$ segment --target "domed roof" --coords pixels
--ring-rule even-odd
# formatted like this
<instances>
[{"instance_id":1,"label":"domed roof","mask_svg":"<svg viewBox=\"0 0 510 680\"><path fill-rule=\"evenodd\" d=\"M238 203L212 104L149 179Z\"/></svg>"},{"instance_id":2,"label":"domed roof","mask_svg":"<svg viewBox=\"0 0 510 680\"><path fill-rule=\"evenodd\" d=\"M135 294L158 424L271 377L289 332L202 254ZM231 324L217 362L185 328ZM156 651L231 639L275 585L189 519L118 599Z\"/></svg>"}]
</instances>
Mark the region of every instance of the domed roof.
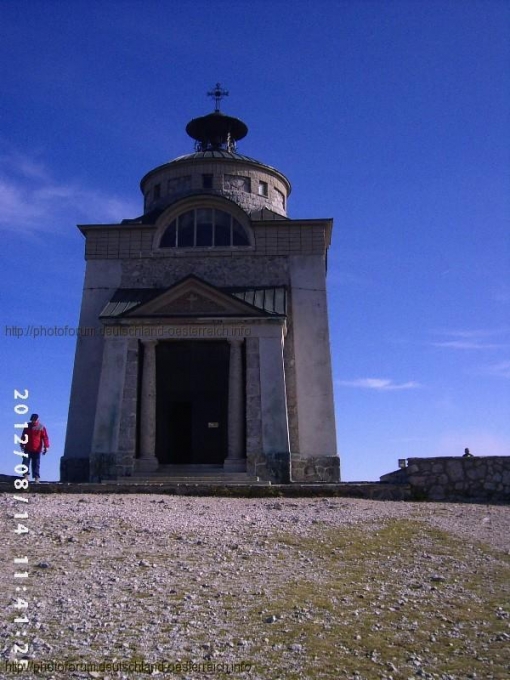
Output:
<instances>
[{"instance_id":1,"label":"domed roof","mask_svg":"<svg viewBox=\"0 0 510 680\"><path fill-rule=\"evenodd\" d=\"M228 160L235 160L248 161L258 163L260 162L253 159L233 151L229 151L225 149L213 149L215 150L197 151L193 153L180 156L172 160L171 162L177 162L187 160L197 160L217 158L222 158Z\"/></svg>"},{"instance_id":2,"label":"domed roof","mask_svg":"<svg viewBox=\"0 0 510 680\"><path fill-rule=\"evenodd\" d=\"M180 156L150 171L142 178L141 182L142 188L146 179L155 173L160 171L164 168L188 162L215 161L231 161L258 166L265 171L272 171L282 178L289 187L290 191L290 182L279 170L267 164L247 156L240 154L235 151L229 151L225 149L213 149L215 150L196 151L196 152Z\"/></svg>"},{"instance_id":3,"label":"domed roof","mask_svg":"<svg viewBox=\"0 0 510 680\"><path fill-rule=\"evenodd\" d=\"M275 170L275 169L270 166L250 157L240 154L235 151L229 151L225 149L212 149L214 150L197 151L193 153L180 156L169 162L171 164L188 161L196 161L218 159L251 163Z\"/></svg>"}]
</instances>

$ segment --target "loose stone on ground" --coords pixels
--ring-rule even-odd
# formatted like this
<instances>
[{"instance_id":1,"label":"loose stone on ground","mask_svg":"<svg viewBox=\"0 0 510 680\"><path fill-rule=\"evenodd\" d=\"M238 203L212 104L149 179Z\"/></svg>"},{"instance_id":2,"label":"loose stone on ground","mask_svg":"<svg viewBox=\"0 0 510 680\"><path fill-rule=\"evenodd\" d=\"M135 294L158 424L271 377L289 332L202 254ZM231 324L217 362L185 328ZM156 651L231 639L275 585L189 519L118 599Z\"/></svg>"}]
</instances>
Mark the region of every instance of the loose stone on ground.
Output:
<instances>
[{"instance_id":1,"label":"loose stone on ground","mask_svg":"<svg viewBox=\"0 0 510 680\"><path fill-rule=\"evenodd\" d=\"M12 531L17 506L12 496L5 494L2 520L6 563L23 553L29 557L30 572L28 600L30 660L64 661L142 660L146 662L249 664L252 670L233 673L216 672L213 677L280 678L421 678L463 680L467 677L509 678L509 506L377 502L351 499L243 499L148 496L30 496L27 525L31 532L20 537ZM146 673L99 672L97 676L82 671L23 676L27 678L146 678ZM14 609L3 632L0 664L11 658L16 627ZM7 612L16 592L12 570L4 569L1 578L2 598ZM192 670L158 677L203 678L205 674Z\"/></svg>"}]
</instances>

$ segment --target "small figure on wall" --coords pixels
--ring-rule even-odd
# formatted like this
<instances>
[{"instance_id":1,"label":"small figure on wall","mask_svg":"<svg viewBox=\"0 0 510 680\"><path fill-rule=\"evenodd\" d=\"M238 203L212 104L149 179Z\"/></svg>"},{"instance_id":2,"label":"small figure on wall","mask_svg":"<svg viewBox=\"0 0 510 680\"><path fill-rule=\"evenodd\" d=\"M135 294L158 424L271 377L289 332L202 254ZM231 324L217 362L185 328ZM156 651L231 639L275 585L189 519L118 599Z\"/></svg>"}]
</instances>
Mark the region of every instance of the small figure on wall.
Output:
<instances>
[{"instance_id":1,"label":"small figure on wall","mask_svg":"<svg viewBox=\"0 0 510 680\"><path fill-rule=\"evenodd\" d=\"M465 458L469 458L473 457L473 454L471 454L469 448L465 448L464 453L462 457Z\"/></svg>"}]
</instances>

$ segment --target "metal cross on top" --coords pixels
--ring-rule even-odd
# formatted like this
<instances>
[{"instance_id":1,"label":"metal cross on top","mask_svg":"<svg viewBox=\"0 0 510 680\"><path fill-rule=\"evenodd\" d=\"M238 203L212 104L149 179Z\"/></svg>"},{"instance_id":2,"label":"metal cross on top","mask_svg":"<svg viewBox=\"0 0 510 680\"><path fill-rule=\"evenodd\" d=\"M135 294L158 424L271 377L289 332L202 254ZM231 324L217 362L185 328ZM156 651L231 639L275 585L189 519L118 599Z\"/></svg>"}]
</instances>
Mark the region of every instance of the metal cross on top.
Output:
<instances>
[{"instance_id":1,"label":"metal cross on top","mask_svg":"<svg viewBox=\"0 0 510 680\"><path fill-rule=\"evenodd\" d=\"M216 83L215 88L207 93L207 96L214 98L215 102L215 112L220 112L220 102L224 97L229 96L229 92L227 90L223 89L220 83Z\"/></svg>"}]
</instances>

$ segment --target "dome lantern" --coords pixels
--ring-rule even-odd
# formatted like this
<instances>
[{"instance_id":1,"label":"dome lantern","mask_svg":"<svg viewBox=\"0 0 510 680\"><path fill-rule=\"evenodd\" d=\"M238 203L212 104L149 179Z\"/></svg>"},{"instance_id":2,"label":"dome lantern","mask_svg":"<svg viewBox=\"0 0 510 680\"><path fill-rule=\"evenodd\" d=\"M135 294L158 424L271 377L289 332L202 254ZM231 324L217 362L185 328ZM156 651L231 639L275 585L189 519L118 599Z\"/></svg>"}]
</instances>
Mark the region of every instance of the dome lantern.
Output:
<instances>
[{"instance_id":1,"label":"dome lantern","mask_svg":"<svg viewBox=\"0 0 510 680\"><path fill-rule=\"evenodd\" d=\"M248 129L244 122L234 117L229 116L220 111L220 101L230 93L222 88L218 82L214 88L207 95L215 99L215 111L207 115L191 120L186 127L186 133L196 141L195 147L197 151L226 150L230 152L235 151L237 141L245 137L248 133Z\"/></svg>"}]
</instances>

